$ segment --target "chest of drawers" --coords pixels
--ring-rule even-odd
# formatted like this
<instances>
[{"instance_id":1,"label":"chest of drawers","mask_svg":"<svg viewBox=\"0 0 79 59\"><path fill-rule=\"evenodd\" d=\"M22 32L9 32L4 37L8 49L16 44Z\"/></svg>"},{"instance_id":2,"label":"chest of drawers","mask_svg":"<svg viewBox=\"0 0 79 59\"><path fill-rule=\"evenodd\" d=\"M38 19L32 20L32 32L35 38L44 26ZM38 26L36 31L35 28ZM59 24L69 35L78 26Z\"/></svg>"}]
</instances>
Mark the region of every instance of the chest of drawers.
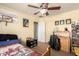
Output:
<instances>
[{"instance_id":1,"label":"chest of drawers","mask_svg":"<svg viewBox=\"0 0 79 59\"><path fill-rule=\"evenodd\" d=\"M28 40L26 41L26 45L31 48L35 47L36 45L37 47L37 39L33 39L35 40Z\"/></svg>"}]
</instances>

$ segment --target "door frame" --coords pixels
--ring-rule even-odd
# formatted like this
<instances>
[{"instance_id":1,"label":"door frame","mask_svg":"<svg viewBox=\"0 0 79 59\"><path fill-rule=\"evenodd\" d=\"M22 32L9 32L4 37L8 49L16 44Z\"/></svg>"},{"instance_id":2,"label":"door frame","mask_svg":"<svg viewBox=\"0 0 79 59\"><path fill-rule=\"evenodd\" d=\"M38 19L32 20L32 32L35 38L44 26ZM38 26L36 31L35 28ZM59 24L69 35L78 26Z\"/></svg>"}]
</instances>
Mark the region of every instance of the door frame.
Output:
<instances>
[{"instance_id":1,"label":"door frame","mask_svg":"<svg viewBox=\"0 0 79 59\"><path fill-rule=\"evenodd\" d=\"M35 37L35 23L37 24L37 30L36 28L37 32L37 38L36 39L38 39L38 22L35 22L34 23L34 39Z\"/></svg>"}]
</instances>

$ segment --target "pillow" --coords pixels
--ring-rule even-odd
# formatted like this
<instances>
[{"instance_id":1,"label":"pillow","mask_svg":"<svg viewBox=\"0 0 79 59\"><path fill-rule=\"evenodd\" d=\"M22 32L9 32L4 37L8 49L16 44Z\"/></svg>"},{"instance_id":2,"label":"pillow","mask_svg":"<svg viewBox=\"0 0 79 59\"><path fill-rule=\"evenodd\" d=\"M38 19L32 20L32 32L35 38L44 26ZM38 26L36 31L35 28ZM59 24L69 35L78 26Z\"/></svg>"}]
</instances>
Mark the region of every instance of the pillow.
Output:
<instances>
[{"instance_id":1,"label":"pillow","mask_svg":"<svg viewBox=\"0 0 79 59\"><path fill-rule=\"evenodd\" d=\"M6 41L6 35L2 34L0 34L0 41Z\"/></svg>"},{"instance_id":2,"label":"pillow","mask_svg":"<svg viewBox=\"0 0 79 59\"><path fill-rule=\"evenodd\" d=\"M6 41L0 41L0 46L5 46L13 44L19 43L19 40L8 40Z\"/></svg>"},{"instance_id":3,"label":"pillow","mask_svg":"<svg viewBox=\"0 0 79 59\"><path fill-rule=\"evenodd\" d=\"M18 39L17 35L13 34L6 34L6 39L13 40Z\"/></svg>"},{"instance_id":4,"label":"pillow","mask_svg":"<svg viewBox=\"0 0 79 59\"><path fill-rule=\"evenodd\" d=\"M18 36L15 34L0 34L0 41L6 41L7 39L12 40L18 39Z\"/></svg>"}]
</instances>

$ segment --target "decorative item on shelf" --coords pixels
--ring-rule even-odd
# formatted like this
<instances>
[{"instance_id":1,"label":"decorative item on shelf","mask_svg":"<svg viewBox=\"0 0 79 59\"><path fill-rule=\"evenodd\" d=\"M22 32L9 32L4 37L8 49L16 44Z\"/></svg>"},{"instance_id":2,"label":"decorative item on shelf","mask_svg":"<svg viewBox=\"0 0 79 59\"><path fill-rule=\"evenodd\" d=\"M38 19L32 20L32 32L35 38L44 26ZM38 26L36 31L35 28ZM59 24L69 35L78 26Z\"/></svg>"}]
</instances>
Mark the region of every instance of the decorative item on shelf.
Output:
<instances>
[{"instance_id":1,"label":"decorative item on shelf","mask_svg":"<svg viewBox=\"0 0 79 59\"><path fill-rule=\"evenodd\" d=\"M66 24L71 24L71 19L66 19Z\"/></svg>"},{"instance_id":2,"label":"decorative item on shelf","mask_svg":"<svg viewBox=\"0 0 79 59\"><path fill-rule=\"evenodd\" d=\"M59 25L59 21L55 21L55 25Z\"/></svg>"},{"instance_id":3,"label":"decorative item on shelf","mask_svg":"<svg viewBox=\"0 0 79 59\"><path fill-rule=\"evenodd\" d=\"M23 18L23 27L28 27L29 25L29 20L25 18Z\"/></svg>"},{"instance_id":4,"label":"decorative item on shelf","mask_svg":"<svg viewBox=\"0 0 79 59\"><path fill-rule=\"evenodd\" d=\"M79 25L79 19L77 22L77 25Z\"/></svg>"},{"instance_id":5,"label":"decorative item on shelf","mask_svg":"<svg viewBox=\"0 0 79 59\"><path fill-rule=\"evenodd\" d=\"M64 20L60 20L60 25L63 25L64 24Z\"/></svg>"}]
</instances>

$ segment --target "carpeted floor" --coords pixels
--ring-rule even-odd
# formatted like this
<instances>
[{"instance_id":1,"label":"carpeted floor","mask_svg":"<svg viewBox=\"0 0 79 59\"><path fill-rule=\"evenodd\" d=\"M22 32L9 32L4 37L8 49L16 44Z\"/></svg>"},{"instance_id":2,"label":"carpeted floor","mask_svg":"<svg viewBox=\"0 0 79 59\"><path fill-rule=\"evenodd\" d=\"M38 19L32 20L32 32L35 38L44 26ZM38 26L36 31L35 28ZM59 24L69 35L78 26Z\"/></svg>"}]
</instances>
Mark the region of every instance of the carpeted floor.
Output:
<instances>
[{"instance_id":1,"label":"carpeted floor","mask_svg":"<svg viewBox=\"0 0 79 59\"><path fill-rule=\"evenodd\" d=\"M46 43L39 42L37 46L33 48L30 48L33 50L37 52L44 53L46 50L48 46L48 44ZM51 56L74 56L74 54L61 51L58 51L51 49Z\"/></svg>"}]
</instances>

